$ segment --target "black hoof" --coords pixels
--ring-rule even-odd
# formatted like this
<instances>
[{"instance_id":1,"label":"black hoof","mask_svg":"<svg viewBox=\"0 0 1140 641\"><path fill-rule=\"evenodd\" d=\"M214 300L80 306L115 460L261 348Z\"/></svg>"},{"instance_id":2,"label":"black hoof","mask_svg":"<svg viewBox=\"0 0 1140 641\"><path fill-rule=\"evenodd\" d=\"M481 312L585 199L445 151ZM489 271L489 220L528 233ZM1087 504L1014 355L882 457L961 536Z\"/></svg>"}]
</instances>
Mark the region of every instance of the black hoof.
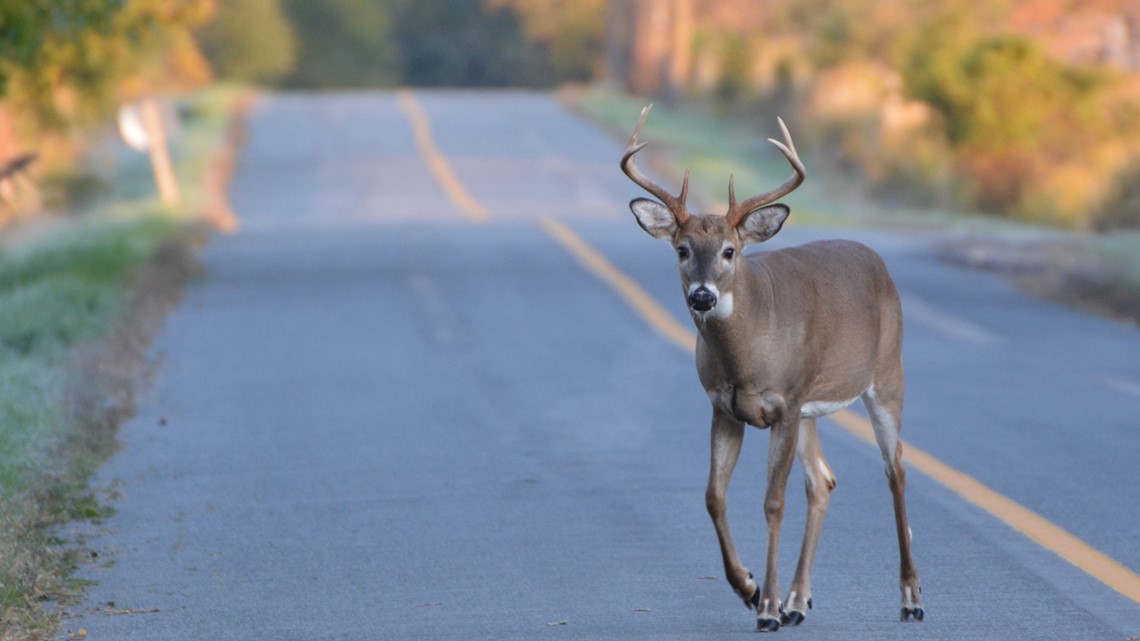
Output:
<instances>
[{"instance_id":1,"label":"black hoof","mask_svg":"<svg viewBox=\"0 0 1140 641\"><path fill-rule=\"evenodd\" d=\"M920 622L924 620L924 611L922 607L917 607L913 608L903 607L900 614L900 621L905 622L914 620L912 621Z\"/></svg>"},{"instance_id":2,"label":"black hoof","mask_svg":"<svg viewBox=\"0 0 1140 641\"><path fill-rule=\"evenodd\" d=\"M748 606L754 610L758 610L760 603L761 595L761 591L758 587L752 596L748 601Z\"/></svg>"},{"instance_id":3,"label":"black hoof","mask_svg":"<svg viewBox=\"0 0 1140 641\"><path fill-rule=\"evenodd\" d=\"M779 630L781 624L779 620L772 618L757 618L757 632L775 632Z\"/></svg>"},{"instance_id":4,"label":"black hoof","mask_svg":"<svg viewBox=\"0 0 1140 641\"><path fill-rule=\"evenodd\" d=\"M792 627L800 625L805 619L804 613L795 610L782 614L781 621L782 625L787 626L792 626Z\"/></svg>"}]
</instances>

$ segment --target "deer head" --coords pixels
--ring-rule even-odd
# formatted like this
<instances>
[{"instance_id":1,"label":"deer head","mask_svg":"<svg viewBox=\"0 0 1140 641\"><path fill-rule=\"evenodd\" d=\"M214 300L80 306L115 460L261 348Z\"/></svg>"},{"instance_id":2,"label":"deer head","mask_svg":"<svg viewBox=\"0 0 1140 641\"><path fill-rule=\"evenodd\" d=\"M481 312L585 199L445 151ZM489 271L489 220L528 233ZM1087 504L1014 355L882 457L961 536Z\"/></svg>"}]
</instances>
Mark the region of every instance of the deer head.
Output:
<instances>
[{"instance_id":1,"label":"deer head","mask_svg":"<svg viewBox=\"0 0 1140 641\"><path fill-rule=\"evenodd\" d=\"M641 173L634 164L632 157L648 143L638 142L638 136L652 105L647 105L642 111L637 125L622 156L621 167L628 177L660 201L643 198L632 200L629 206L641 227L653 237L670 242L678 256L682 285L691 311L698 316L710 314L726 317L732 313L732 293L743 249L747 244L764 242L780 230L791 210L785 205L772 203L797 188L806 177L806 171L798 156L786 126L779 120L785 143L769 139L785 156L793 167L794 174L780 186L737 203L731 174L728 182L729 204L726 215L691 215L686 207L689 173L687 169L679 196L674 196Z\"/></svg>"}]
</instances>

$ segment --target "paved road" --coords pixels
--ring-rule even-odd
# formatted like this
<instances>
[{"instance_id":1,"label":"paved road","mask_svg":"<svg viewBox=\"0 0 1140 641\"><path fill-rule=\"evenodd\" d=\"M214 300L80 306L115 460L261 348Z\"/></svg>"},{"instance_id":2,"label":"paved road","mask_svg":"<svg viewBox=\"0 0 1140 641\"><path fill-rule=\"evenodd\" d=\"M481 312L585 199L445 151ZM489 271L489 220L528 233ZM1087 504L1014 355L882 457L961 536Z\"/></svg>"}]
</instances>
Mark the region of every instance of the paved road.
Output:
<instances>
[{"instance_id":1,"label":"paved road","mask_svg":"<svg viewBox=\"0 0 1140 641\"><path fill-rule=\"evenodd\" d=\"M472 223L447 199L414 147L411 127L391 93L267 97L258 104L232 195L243 231L214 241L205 253L207 275L192 287L154 349L163 367L152 392L122 432L123 450L102 469L96 483L116 488L116 513L89 542L102 556L83 573L98 581L61 634L83 627L91 640L234 639L718 639L750 635L754 622L723 581L714 533L704 511L708 410L688 353L666 341L533 222L539 214L563 220L684 321L671 252L638 229L623 204L639 192L615 169L620 146L540 93L418 93L441 150L468 191L490 211L489 223ZM778 237L784 244L830 234L859 238L881 250L893 270L906 305L909 390L904 437L1140 572L1140 428L1140 332L1031 299L992 277L937 262L928 237L792 228ZM910 475L909 504L928 620L922 624L900 625L891 503L876 450L832 424L825 424L822 444L839 479L818 555L813 610L803 627L779 633L801 639L1099 639L1120 641L1140 634L1140 607L921 474ZM763 553L761 499L766 434L751 430L730 494L730 513L745 562L759 569ZM782 581L789 582L804 515L798 480L789 493Z\"/></svg>"}]
</instances>

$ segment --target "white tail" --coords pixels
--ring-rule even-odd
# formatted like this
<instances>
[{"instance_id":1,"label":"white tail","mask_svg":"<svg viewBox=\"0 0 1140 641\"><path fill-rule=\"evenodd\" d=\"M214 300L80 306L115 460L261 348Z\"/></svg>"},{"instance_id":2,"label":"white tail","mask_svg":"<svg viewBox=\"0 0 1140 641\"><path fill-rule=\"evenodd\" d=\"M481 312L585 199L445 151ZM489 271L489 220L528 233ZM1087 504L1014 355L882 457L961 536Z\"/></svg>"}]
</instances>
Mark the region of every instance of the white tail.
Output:
<instances>
[{"instance_id":1,"label":"white tail","mask_svg":"<svg viewBox=\"0 0 1140 641\"><path fill-rule=\"evenodd\" d=\"M645 108L623 156L620 166L631 179L662 201L636 199L629 204L640 225L654 237L670 242L679 259L682 284L698 334L696 349L698 376L712 404L712 452L706 502L718 536L728 581L746 604L757 609L757 628L763 632L801 623L812 605L811 570L818 538L836 480L821 450L815 419L862 398L872 421L893 497L900 556L901 620L923 620L920 583L911 555L905 503L905 479L899 435L905 383L901 358L902 318L898 293L879 255L863 244L840 240L814 242L788 249L743 255L745 245L765 241L779 231L790 211L785 205L772 203L801 185L807 173L781 120L784 143L772 140L793 166L794 174L777 188L737 203L730 176L728 215L692 215L686 210L687 177L678 198L639 173L632 158L645 145L637 139L650 107ZM771 429L764 509L768 531L764 581L759 587L737 555L725 511L726 490L740 451L745 424ZM777 572L777 551L789 472L797 455L805 472L809 511L801 554L786 602L781 600Z\"/></svg>"}]
</instances>

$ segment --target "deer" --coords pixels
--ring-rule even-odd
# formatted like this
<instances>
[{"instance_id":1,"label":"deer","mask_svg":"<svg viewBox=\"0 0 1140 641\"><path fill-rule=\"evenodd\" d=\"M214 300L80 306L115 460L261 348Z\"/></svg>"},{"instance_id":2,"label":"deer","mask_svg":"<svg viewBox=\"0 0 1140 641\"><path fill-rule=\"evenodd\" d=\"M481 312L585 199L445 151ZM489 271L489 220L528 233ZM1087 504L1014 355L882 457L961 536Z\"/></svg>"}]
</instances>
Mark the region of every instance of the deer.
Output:
<instances>
[{"instance_id":1,"label":"deer","mask_svg":"<svg viewBox=\"0 0 1140 641\"><path fill-rule=\"evenodd\" d=\"M745 246L764 242L778 233L791 212L787 205L774 202L801 186L807 174L783 119L778 119L784 142L769 138L791 165L793 173L785 182L761 194L737 202L730 173L727 214L690 214L686 205L690 172L686 170L678 196L649 179L635 166L634 157L647 143L637 140L652 105L645 107L619 162L624 174L656 199L636 198L629 205L638 223L650 236L670 243L678 260L682 290L697 331L695 355L698 378L711 404L711 460L705 502L717 535L727 581L745 605L756 612L756 629L766 633L801 624L812 607L811 571L820 534L836 478L822 452L816 420L861 399L869 415L892 495L900 562L901 621L922 621L921 585L911 552L911 533L906 514L903 446L900 436L905 380L902 359L902 311L898 291L880 255L866 245L848 240L823 240L783 249L743 254ZM767 480L763 509L768 529L763 583L759 585L738 556L726 515L726 493L741 450L746 425L768 430ZM801 551L787 598L782 600L776 565L788 478L796 457L804 470L808 512Z\"/></svg>"}]
</instances>

